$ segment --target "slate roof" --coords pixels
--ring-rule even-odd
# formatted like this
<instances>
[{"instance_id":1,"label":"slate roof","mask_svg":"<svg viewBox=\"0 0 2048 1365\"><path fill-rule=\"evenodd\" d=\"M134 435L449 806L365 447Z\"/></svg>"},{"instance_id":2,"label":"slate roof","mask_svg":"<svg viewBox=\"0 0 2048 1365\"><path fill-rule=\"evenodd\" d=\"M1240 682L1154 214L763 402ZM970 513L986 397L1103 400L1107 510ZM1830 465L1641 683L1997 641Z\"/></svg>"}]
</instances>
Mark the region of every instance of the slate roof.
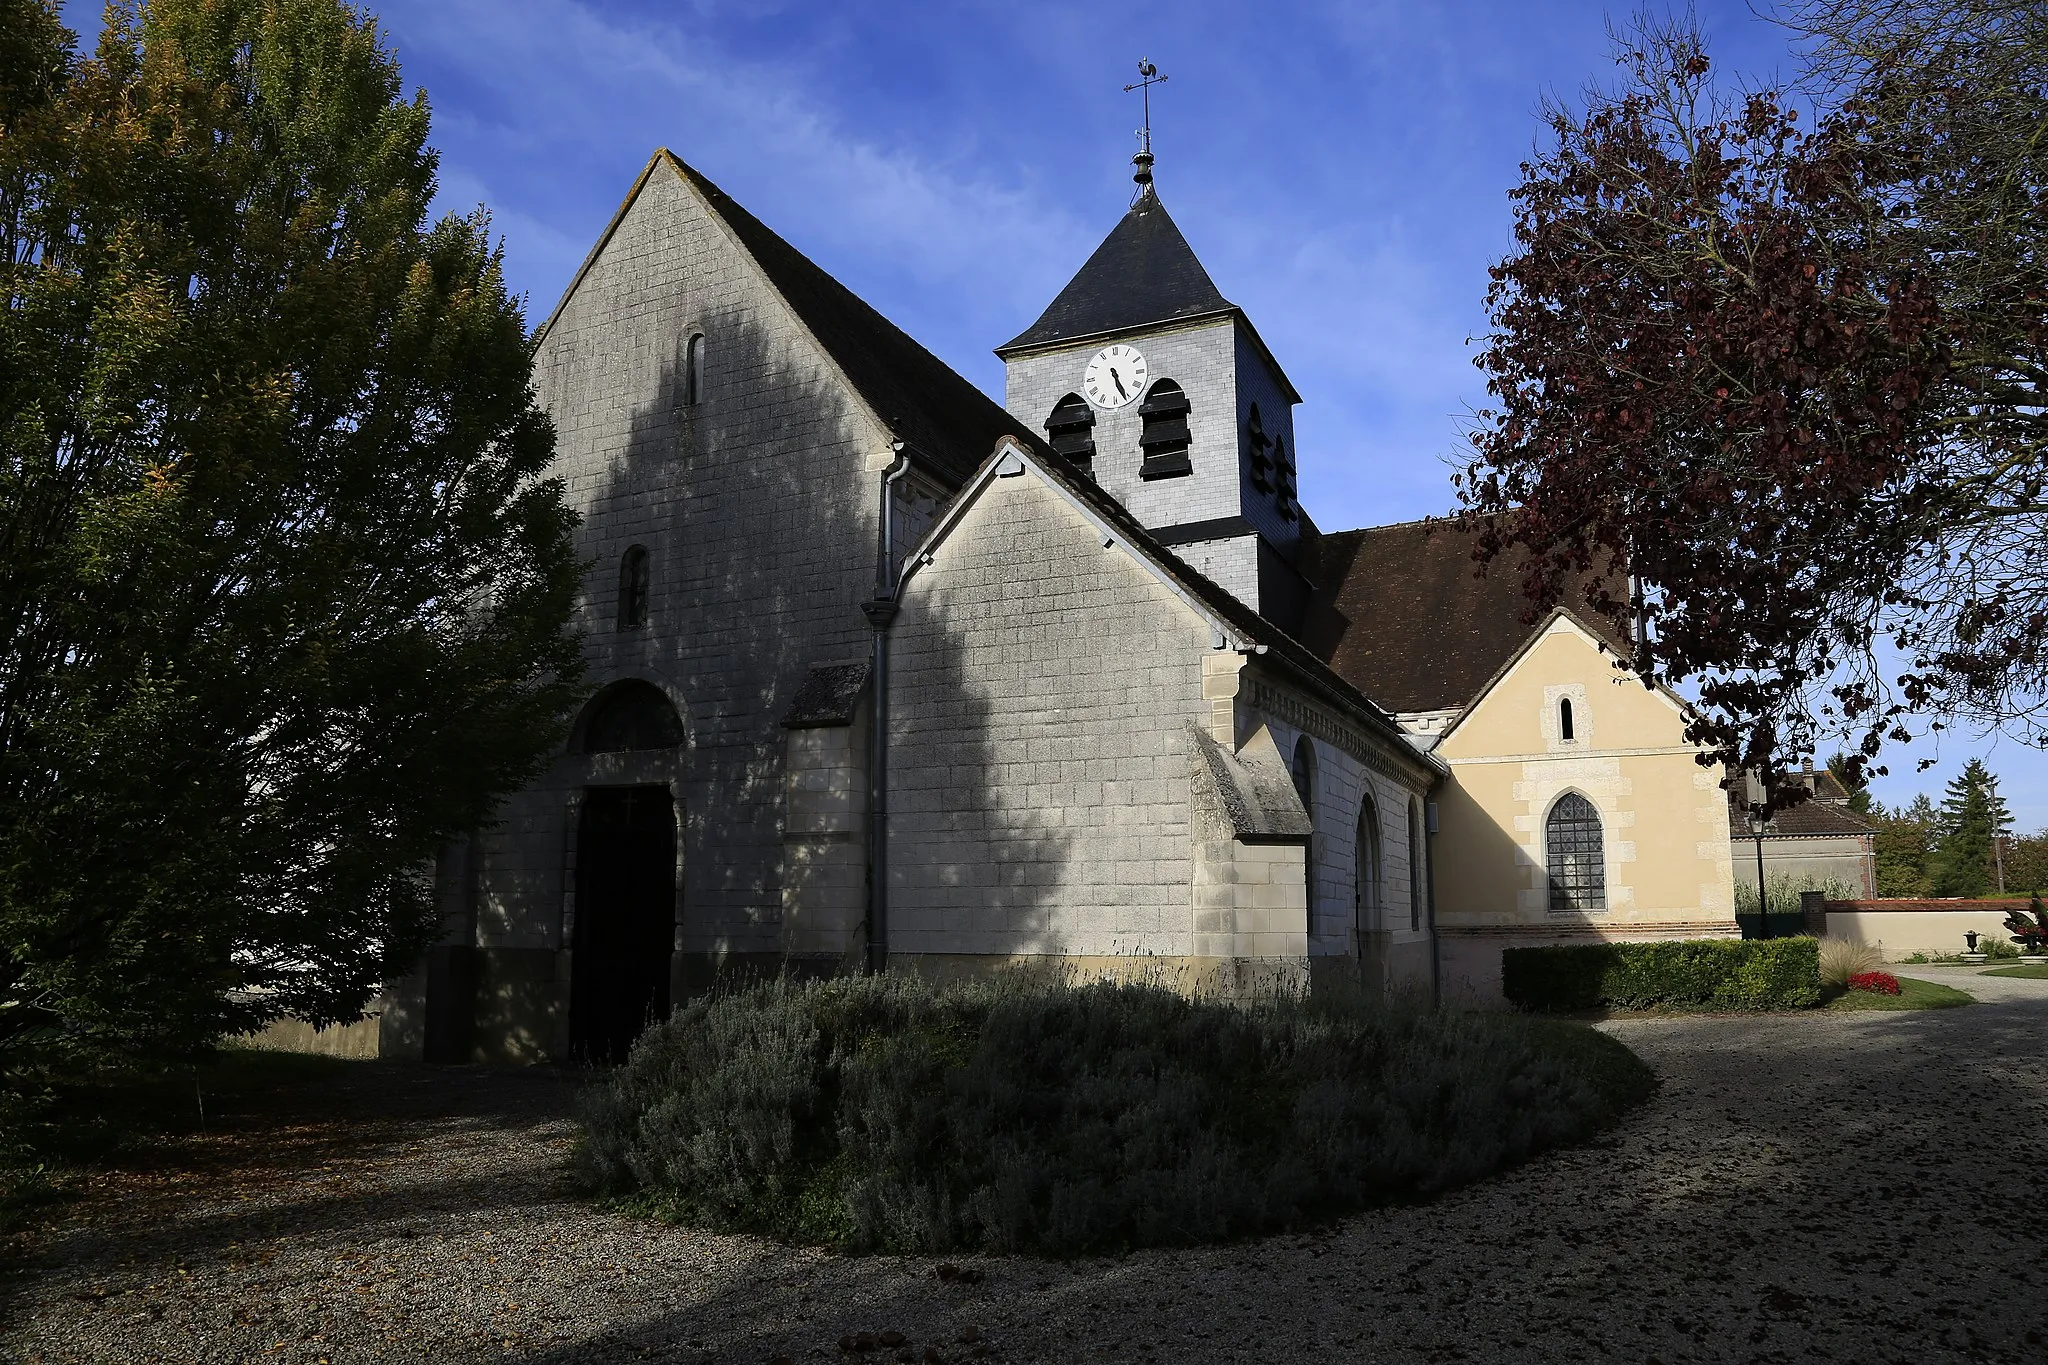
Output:
<instances>
[{"instance_id":1,"label":"slate roof","mask_svg":"<svg viewBox=\"0 0 2048 1365\"><path fill-rule=\"evenodd\" d=\"M956 486L972 474L984 454L1003 434L1031 434L999 405L766 226L695 169L664 148L658 150L565 295L564 303L594 262L655 166L665 160L701 194L752 256L773 285L846 376L859 395L894 434L926 457L925 464Z\"/></svg>"},{"instance_id":2,"label":"slate roof","mask_svg":"<svg viewBox=\"0 0 2048 1365\"><path fill-rule=\"evenodd\" d=\"M820 665L810 668L781 721L784 728L818 728L850 724L868 680L870 663L862 662Z\"/></svg>"},{"instance_id":3,"label":"slate roof","mask_svg":"<svg viewBox=\"0 0 2048 1365\"><path fill-rule=\"evenodd\" d=\"M1148 189L1030 328L995 351L998 356L1038 346L1201 316L1237 311L1221 294L1156 195Z\"/></svg>"},{"instance_id":4,"label":"slate roof","mask_svg":"<svg viewBox=\"0 0 2048 1365\"><path fill-rule=\"evenodd\" d=\"M1480 578L1472 554L1475 536L1445 518L1321 535L1307 576L1318 585L1303 622L1303 643L1342 677L1395 713L1449 710L1470 705L1535 630L1517 571L1496 563ZM1562 605L1615 651L1626 652L1626 643L1586 599L1590 577L1567 594Z\"/></svg>"}]
</instances>

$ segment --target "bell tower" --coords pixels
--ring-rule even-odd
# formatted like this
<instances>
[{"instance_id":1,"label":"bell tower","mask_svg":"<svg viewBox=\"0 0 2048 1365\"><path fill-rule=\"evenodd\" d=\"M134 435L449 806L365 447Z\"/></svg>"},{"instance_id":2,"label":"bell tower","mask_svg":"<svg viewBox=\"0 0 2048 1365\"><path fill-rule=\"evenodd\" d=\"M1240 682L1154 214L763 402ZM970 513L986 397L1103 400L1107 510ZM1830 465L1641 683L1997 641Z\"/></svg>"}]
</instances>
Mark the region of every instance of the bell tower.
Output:
<instances>
[{"instance_id":1,"label":"bell tower","mask_svg":"<svg viewBox=\"0 0 2048 1365\"><path fill-rule=\"evenodd\" d=\"M1300 398L1242 310L1222 296L1165 208L1154 184L1148 89L1165 80L1148 61L1139 66L1147 110L1134 170L1135 193L1127 213L1032 326L995 351L1006 365L1005 407L1118 500L1164 545L1283 629L1298 631L1308 589L1295 565L1301 538L1292 411Z\"/></svg>"}]
</instances>

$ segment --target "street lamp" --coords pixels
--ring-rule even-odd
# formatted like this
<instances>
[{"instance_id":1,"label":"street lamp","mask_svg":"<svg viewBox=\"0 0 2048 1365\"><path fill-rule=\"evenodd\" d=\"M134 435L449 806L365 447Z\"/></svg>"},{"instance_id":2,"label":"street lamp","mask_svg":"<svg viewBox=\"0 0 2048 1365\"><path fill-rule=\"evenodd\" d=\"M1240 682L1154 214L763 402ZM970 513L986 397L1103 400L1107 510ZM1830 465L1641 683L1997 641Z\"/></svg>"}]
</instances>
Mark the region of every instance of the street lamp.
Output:
<instances>
[{"instance_id":1,"label":"street lamp","mask_svg":"<svg viewBox=\"0 0 2048 1365\"><path fill-rule=\"evenodd\" d=\"M1768 918L1768 909L1762 838L1769 823L1769 814L1762 806L1752 805L1749 810L1749 825L1755 848L1758 889L1759 938L1770 939L1771 933Z\"/></svg>"}]
</instances>

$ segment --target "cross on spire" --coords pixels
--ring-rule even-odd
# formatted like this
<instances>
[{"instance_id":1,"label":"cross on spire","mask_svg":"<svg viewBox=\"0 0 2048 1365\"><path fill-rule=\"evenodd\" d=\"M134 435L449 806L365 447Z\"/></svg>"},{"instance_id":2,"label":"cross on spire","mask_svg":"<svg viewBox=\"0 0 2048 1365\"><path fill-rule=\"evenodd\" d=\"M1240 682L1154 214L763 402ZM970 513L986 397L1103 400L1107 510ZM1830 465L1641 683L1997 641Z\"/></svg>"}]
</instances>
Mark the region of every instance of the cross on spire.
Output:
<instances>
[{"instance_id":1,"label":"cross on spire","mask_svg":"<svg viewBox=\"0 0 2048 1365\"><path fill-rule=\"evenodd\" d=\"M1140 142L1140 149L1133 159L1136 170L1133 177L1138 187L1133 196L1134 205L1146 194L1152 192L1154 155L1152 151L1149 109L1149 92L1152 85L1164 83L1169 77L1159 74L1156 65L1142 57L1137 65L1141 80L1123 87L1125 94L1135 90L1142 92L1144 125L1136 134Z\"/></svg>"}]
</instances>

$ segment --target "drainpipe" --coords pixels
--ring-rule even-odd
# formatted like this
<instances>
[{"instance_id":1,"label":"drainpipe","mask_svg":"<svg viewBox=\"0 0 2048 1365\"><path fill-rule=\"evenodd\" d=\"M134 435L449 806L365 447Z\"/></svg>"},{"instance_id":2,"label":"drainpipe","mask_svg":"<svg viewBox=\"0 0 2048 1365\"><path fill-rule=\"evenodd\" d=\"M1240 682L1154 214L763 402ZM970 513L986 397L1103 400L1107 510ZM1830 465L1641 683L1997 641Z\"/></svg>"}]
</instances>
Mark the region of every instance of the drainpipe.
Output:
<instances>
[{"instance_id":1,"label":"drainpipe","mask_svg":"<svg viewBox=\"0 0 2048 1365\"><path fill-rule=\"evenodd\" d=\"M895 483L910 469L910 455L904 441L892 442L896 458L879 483L879 548L874 599L861 605L873 629L871 680L872 729L869 762L870 812L866 968L871 974L885 970L887 959L887 804L888 628L896 613L892 504Z\"/></svg>"}]
</instances>

